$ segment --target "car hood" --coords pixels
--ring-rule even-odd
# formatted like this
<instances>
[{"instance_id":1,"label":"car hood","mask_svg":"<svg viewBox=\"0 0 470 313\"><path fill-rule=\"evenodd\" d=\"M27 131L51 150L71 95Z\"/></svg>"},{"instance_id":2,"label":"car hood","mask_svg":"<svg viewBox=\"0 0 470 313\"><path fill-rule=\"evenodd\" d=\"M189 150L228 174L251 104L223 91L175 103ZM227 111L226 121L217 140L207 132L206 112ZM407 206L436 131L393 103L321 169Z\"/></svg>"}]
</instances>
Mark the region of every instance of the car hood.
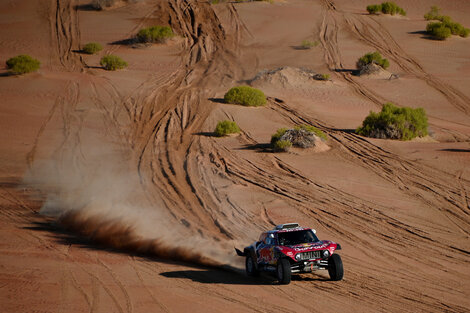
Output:
<instances>
[{"instance_id":1,"label":"car hood","mask_svg":"<svg viewBox=\"0 0 470 313\"><path fill-rule=\"evenodd\" d=\"M305 251L322 250L327 249L333 242L326 240L324 241L320 241L313 243L307 243L290 246L285 246L297 252L301 251Z\"/></svg>"},{"instance_id":2,"label":"car hood","mask_svg":"<svg viewBox=\"0 0 470 313\"><path fill-rule=\"evenodd\" d=\"M288 256L295 260L294 258L297 253L313 251L322 250L329 250L331 255L336 250L337 246L337 244L333 242L328 240L323 240L325 241L320 241L313 243L306 243L297 245L289 246L278 246L278 248L281 252L287 256Z\"/></svg>"}]
</instances>

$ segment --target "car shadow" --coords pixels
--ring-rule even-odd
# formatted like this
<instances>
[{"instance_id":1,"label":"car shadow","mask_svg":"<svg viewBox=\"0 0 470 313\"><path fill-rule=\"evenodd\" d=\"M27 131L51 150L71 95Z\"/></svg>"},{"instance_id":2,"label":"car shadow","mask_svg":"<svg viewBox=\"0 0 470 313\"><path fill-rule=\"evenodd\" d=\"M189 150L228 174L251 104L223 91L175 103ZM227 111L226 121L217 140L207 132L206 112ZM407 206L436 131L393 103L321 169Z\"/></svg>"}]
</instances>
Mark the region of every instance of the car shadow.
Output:
<instances>
[{"instance_id":1,"label":"car shadow","mask_svg":"<svg viewBox=\"0 0 470 313\"><path fill-rule=\"evenodd\" d=\"M210 268L211 269L188 270L165 272L159 275L169 278L188 279L192 281L204 284L215 284L238 285L273 285L277 284L276 278L264 274L258 277L248 277L245 273L240 270L238 272L226 271Z\"/></svg>"},{"instance_id":2,"label":"car shadow","mask_svg":"<svg viewBox=\"0 0 470 313\"><path fill-rule=\"evenodd\" d=\"M311 282L316 281L314 282L323 281L330 281L330 279L329 278L313 274L304 274L300 275L292 275L291 281L298 281ZM307 275L309 276L306 276Z\"/></svg>"}]
</instances>

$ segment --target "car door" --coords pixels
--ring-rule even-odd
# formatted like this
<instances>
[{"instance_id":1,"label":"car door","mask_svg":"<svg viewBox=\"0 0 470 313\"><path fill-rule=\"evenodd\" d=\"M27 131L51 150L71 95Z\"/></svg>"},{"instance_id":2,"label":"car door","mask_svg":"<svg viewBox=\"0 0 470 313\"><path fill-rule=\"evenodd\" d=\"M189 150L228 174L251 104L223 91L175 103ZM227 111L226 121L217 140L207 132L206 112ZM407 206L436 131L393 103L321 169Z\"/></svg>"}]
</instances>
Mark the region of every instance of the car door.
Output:
<instances>
[{"instance_id":1,"label":"car door","mask_svg":"<svg viewBox=\"0 0 470 313\"><path fill-rule=\"evenodd\" d=\"M275 243L274 234L263 234L261 242L257 249L258 253L258 263L261 264L271 264L275 261L274 258L274 245Z\"/></svg>"}]
</instances>

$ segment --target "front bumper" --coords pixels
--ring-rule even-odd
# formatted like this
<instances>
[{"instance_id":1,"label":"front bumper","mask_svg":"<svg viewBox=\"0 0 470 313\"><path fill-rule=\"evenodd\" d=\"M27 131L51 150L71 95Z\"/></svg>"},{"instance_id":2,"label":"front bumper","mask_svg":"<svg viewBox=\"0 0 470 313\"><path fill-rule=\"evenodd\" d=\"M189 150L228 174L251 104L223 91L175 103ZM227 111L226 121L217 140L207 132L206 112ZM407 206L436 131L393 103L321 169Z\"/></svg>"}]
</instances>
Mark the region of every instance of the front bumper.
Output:
<instances>
[{"instance_id":1,"label":"front bumper","mask_svg":"<svg viewBox=\"0 0 470 313\"><path fill-rule=\"evenodd\" d=\"M292 273L311 272L315 270L327 269L328 267L328 260L316 260L314 261L304 261L296 262L291 264L291 269Z\"/></svg>"}]
</instances>

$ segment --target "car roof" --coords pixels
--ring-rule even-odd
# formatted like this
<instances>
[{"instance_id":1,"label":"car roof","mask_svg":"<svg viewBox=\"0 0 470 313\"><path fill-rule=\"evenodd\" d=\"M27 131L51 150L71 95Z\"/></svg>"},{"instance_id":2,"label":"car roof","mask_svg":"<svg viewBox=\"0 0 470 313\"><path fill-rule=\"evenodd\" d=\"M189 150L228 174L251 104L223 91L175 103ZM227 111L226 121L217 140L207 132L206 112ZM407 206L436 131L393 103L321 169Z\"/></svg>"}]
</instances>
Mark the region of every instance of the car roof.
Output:
<instances>
[{"instance_id":1,"label":"car roof","mask_svg":"<svg viewBox=\"0 0 470 313\"><path fill-rule=\"evenodd\" d=\"M307 230L311 230L311 228L305 227L296 227L294 228L283 229L279 230L277 229L266 231L265 233L269 234L282 233L298 231Z\"/></svg>"}]
</instances>

